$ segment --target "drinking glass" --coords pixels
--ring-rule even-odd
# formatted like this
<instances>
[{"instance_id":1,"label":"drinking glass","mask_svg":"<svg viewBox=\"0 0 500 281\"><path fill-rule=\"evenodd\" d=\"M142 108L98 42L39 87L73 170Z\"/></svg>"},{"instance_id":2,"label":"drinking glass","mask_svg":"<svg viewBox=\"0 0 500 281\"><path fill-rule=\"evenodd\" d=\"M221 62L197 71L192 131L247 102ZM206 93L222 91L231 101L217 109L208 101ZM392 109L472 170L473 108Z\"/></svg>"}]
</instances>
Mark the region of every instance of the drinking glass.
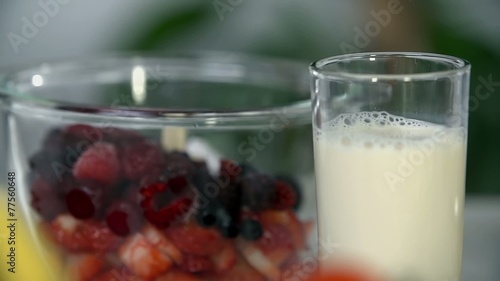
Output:
<instances>
[{"instance_id":1,"label":"drinking glass","mask_svg":"<svg viewBox=\"0 0 500 281\"><path fill-rule=\"evenodd\" d=\"M347 269L374 280L461 281L462 242L463 238L463 218L470 64L462 59L443 55L420 53L359 53L322 59L311 64L314 142L319 232L319 240L327 245L335 245L327 249L320 246L321 270L333 273Z\"/></svg>"}]
</instances>

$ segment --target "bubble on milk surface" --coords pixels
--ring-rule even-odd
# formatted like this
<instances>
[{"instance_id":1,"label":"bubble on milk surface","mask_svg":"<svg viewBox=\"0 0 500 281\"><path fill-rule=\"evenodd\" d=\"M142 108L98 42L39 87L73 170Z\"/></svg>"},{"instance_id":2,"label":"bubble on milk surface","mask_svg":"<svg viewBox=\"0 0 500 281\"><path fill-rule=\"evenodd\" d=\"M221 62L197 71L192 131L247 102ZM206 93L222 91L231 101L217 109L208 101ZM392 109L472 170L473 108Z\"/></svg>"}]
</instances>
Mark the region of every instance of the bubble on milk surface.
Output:
<instances>
[{"instance_id":1,"label":"bubble on milk surface","mask_svg":"<svg viewBox=\"0 0 500 281\"><path fill-rule=\"evenodd\" d=\"M364 112L341 114L331 121L325 124L326 134L328 139L335 139L345 146L350 146L355 144L368 149L376 147L380 148L391 147L398 150L401 150L412 142L421 140L432 136L434 133L443 129L441 126L417 120L396 116L384 111L382 112Z\"/></svg>"}]
</instances>

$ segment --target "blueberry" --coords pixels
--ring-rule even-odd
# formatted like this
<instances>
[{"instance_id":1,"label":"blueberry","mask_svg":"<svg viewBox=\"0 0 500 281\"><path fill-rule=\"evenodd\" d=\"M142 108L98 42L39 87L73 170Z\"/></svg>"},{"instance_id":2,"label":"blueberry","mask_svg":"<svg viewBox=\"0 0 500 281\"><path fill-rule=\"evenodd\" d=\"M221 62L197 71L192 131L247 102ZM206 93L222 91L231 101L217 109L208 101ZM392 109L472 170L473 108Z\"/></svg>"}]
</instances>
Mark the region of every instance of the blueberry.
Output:
<instances>
[{"instance_id":1,"label":"blueberry","mask_svg":"<svg viewBox=\"0 0 500 281\"><path fill-rule=\"evenodd\" d=\"M246 219L242 221L241 226L241 234L244 239L251 241L253 241L257 240L261 238L263 234L263 228L261 224L257 221L252 219Z\"/></svg>"},{"instance_id":2,"label":"blueberry","mask_svg":"<svg viewBox=\"0 0 500 281\"><path fill-rule=\"evenodd\" d=\"M217 211L216 206L213 205L215 204L209 204L203 208L199 209L196 215L196 218L198 222L201 226L207 227L211 227L216 225L218 220L217 217Z\"/></svg>"},{"instance_id":3,"label":"blueberry","mask_svg":"<svg viewBox=\"0 0 500 281\"><path fill-rule=\"evenodd\" d=\"M217 225L222 235L227 238L234 238L238 236L239 232L239 230L236 219L229 214L226 209L222 208L217 210Z\"/></svg>"}]
</instances>

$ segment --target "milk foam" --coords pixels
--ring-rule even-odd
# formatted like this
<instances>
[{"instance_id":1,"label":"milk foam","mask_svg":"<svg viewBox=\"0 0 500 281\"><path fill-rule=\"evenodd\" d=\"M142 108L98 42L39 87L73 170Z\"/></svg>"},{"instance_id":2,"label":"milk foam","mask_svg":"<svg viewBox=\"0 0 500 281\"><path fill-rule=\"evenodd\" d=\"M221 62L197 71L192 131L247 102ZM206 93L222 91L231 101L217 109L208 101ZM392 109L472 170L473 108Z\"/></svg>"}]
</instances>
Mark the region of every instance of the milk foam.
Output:
<instances>
[{"instance_id":1,"label":"milk foam","mask_svg":"<svg viewBox=\"0 0 500 281\"><path fill-rule=\"evenodd\" d=\"M402 117L393 115L386 112L358 112L360 113L342 114L327 123L323 124L322 130L316 130L317 138L323 136L331 142L339 142L344 145L362 145L367 148L377 147L382 148L390 147L400 149L417 145L423 140L434 139L439 143L451 143L463 141L465 134L464 128L448 128L444 126L422 121Z\"/></svg>"}]
</instances>

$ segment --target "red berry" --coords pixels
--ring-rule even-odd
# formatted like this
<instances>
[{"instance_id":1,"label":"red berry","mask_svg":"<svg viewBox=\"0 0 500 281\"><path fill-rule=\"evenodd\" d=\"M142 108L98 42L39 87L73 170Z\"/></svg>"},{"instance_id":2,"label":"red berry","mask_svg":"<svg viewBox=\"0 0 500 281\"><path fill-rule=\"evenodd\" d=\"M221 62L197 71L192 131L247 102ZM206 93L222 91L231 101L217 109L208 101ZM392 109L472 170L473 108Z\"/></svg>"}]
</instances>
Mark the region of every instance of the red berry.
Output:
<instances>
[{"instance_id":1,"label":"red berry","mask_svg":"<svg viewBox=\"0 0 500 281\"><path fill-rule=\"evenodd\" d=\"M156 281L201 281L206 279L201 279L196 276L192 274L186 273L176 270L172 270L167 273L168 274L163 275L155 280ZM232 280L235 281L237 280Z\"/></svg>"},{"instance_id":2,"label":"red berry","mask_svg":"<svg viewBox=\"0 0 500 281\"><path fill-rule=\"evenodd\" d=\"M167 236L177 247L177 248L186 253L196 255L208 255L216 253L221 250L224 244L223 238L217 230L213 229L204 228L198 225L192 223L185 225L173 226L166 229Z\"/></svg>"},{"instance_id":3,"label":"red berry","mask_svg":"<svg viewBox=\"0 0 500 281\"><path fill-rule=\"evenodd\" d=\"M282 210L287 209L291 209L295 206L296 202L296 194L292 187L287 183L284 181L279 180L275 182L276 194L276 196L274 201L272 205L276 209Z\"/></svg>"},{"instance_id":4,"label":"red berry","mask_svg":"<svg viewBox=\"0 0 500 281\"><path fill-rule=\"evenodd\" d=\"M221 273L216 280L221 281L262 281L266 280L263 275L262 275L255 269L246 262L243 258L239 258L235 266L232 267L229 271Z\"/></svg>"},{"instance_id":5,"label":"red berry","mask_svg":"<svg viewBox=\"0 0 500 281\"><path fill-rule=\"evenodd\" d=\"M93 279L93 281L143 281L145 280L141 278L136 276L129 270L126 267L122 266L121 267L113 268L99 275L97 278Z\"/></svg>"},{"instance_id":6,"label":"red berry","mask_svg":"<svg viewBox=\"0 0 500 281\"><path fill-rule=\"evenodd\" d=\"M33 183L31 192L32 196L31 200L31 204L33 207L45 220L50 221L60 214L65 211L65 207L57 191L53 186L40 177L37 177Z\"/></svg>"},{"instance_id":7,"label":"red berry","mask_svg":"<svg viewBox=\"0 0 500 281\"><path fill-rule=\"evenodd\" d=\"M89 143L93 143L97 142L102 141L104 136L102 130L99 128L94 127L90 125L84 124L76 124L68 126L64 129L63 135L69 138L74 140L83 141L88 141Z\"/></svg>"},{"instance_id":8,"label":"red berry","mask_svg":"<svg viewBox=\"0 0 500 281\"><path fill-rule=\"evenodd\" d=\"M136 275L148 280L153 280L168 271L173 265L172 260L149 242L142 234L138 233L128 238L124 244L120 246L118 253L121 261Z\"/></svg>"},{"instance_id":9,"label":"red berry","mask_svg":"<svg viewBox=\"0 0 500 281\"><path fill-rule=\"evenodd\" d=\"M152 174L158 174L158 172L163 170L165 166L165 162L161 148L157 145L149 142L144 141L142 142L136 142L126 146L123 150L121 159L124 173L126 178L130 180L139 180L143 177Z\"/></svg>"},{"instance_id":10,"label":"red berry","mask_svg":"<svg viewBox=\"0 0 500 281\"><path fill-rule=\"evenodd\" d=\"M104 141L110 142L118 145L123 146L128 145L129 143L143 141L146 139L137 131L122 129L113 127L103 128L102 130L104 134Z\"/></svg>"},{"instance_id":11,"label":"red berry","mask_svg":"<svg viewBox=\"0 0 500 281\"><path fill-rule=\"evenodd\" d=\"M184 255L183 262L180 266L180 270L191 273L199 273L204 272L213 271L214 267L214 265L211 260L206 257L202 256L191 255L187 254L188 255Z\"/></svg>"},{"instance_id":12,"label":"red berry","mask_svg":"<svg viewBox=\"0 0 500 281\"><path fill-rule=\"evenodd\" d=\"M180 193L181 192L188 186L188 182L185 176L179 175L180 176L175 176L168 179L168 185L172 191L173 192L176 194Z\"/></svg>"},{"instance_id":13,"label":"red berry","mask_svg":"<svg viewBox=\"0 0 500 281\"><path fill-rule=\"evenodd\" d=\"M106 222L109 228L116 234L120 236L126 236L133 232L137 231L141 227L142 223L141 219L138 214L139 210L129 203L124 201L116 201L110 208L106 217Z\"/></svg>"},{"instance_id":14,"label":"red berry","mask_svg":"<svg viewBox=\"0 0 500 281\"><path fill-rule=\"evenodd\" d=\"M82 184L78 187L74 188L68 192L65 197L66 206L70 214L72 214L75 218L80 219L88 219L93 217L98 214L104 204L104 189L102 185L98 183L92 182L89 182Z\"/></svg>"},{"instance_id":15,"label":"red berry","mask_svg":"<svg viewBox=\"0 0 500 281\"><path fill-rule=\"evenodd\" d=\"M220 174L229 177L230 180L233 181L242 173L242 168L234 162L226 159L227 160L221 160L220 170Z\"/></svg>"},{"instance_id":16,"label":"red berry","mask_svg":"<svg viewBox=\"0 0 500 281\"><path fill-rule=\"evenodd\" d=\"M180 217L188 212L190 207L192 204L192 199L188 198L181 198L174 201L170 204L158 210L151 208L146 204L142 204L143 208L145 209L144 214L145 218L151 223L159 228L163 228L168 227L171 223L175 221ZM143 207L146 206L146 208Z\"/></svg>"},{"instance_id":17,"label":"red berry","mask_svg":"<svg viewBox=\"0 0 500 281\"><path fill-rule=\"evenodd\" d=\"M214 265L215 271L223 273L229 270L235 265L237 260L238 254L235 247L231 241L225 241L222 249L216 253L210 256L210 258Z\"/></svg>"},{"instance_id":18,"label":"red berry","mask_svg":"<svg viewBox=\"0 0 500 281\"><path fill-rule=\"evenodd\" d=\"M66 259L67 263L66 264L68 274L67 278L69 278L72 280L94 280L93 278L101 272L104 266L105 262L103 258L99 256L92 254L78 254L76 255L69 255Z\"/></svg>"},{"instance_id":19,"label":"red berry","mask_svg":"<svg viewBox=\"0 0 500 281\"><path fill-rule=\"evenodd\" d=\"M65 214L57 217L51 224L51 231L58 242L70 251L107 251L116 249L121 239L113 233L111 231L104 223L89 220L85 221L80 221L69 215Z\"/></svg>"},{"instance_id":20,"label":"red berry","mask_svg":"<svg viewBox=\"0 0 500 281\"><path fill-rule=\"evenodd\" d=\"M188 212L192 204L193 200L190 198L179 198L172 201L174 196L170 193L168 193L168 184L163 182L159 182L147 186L140 189L140 193L143 197L140 203L141 208L143 209L144 217L151 223L159 228L163 228L168 227L171 223L175 221L180 217Z\"/></svg>"},{"instance_id":21,"label":"red berry","mask_svg":"<svg viewBox=\"0 0 500 281\"><path fill-rule=\"evenodd\" d=\"M110 186L114 184L118 181L120 174L120 164L115 146L111 144L103 142L99 142L87 149L79 158L75 165L73 172L74 176L78 179L82 179L93 180Z\"/></svg>"}]
</instances>

